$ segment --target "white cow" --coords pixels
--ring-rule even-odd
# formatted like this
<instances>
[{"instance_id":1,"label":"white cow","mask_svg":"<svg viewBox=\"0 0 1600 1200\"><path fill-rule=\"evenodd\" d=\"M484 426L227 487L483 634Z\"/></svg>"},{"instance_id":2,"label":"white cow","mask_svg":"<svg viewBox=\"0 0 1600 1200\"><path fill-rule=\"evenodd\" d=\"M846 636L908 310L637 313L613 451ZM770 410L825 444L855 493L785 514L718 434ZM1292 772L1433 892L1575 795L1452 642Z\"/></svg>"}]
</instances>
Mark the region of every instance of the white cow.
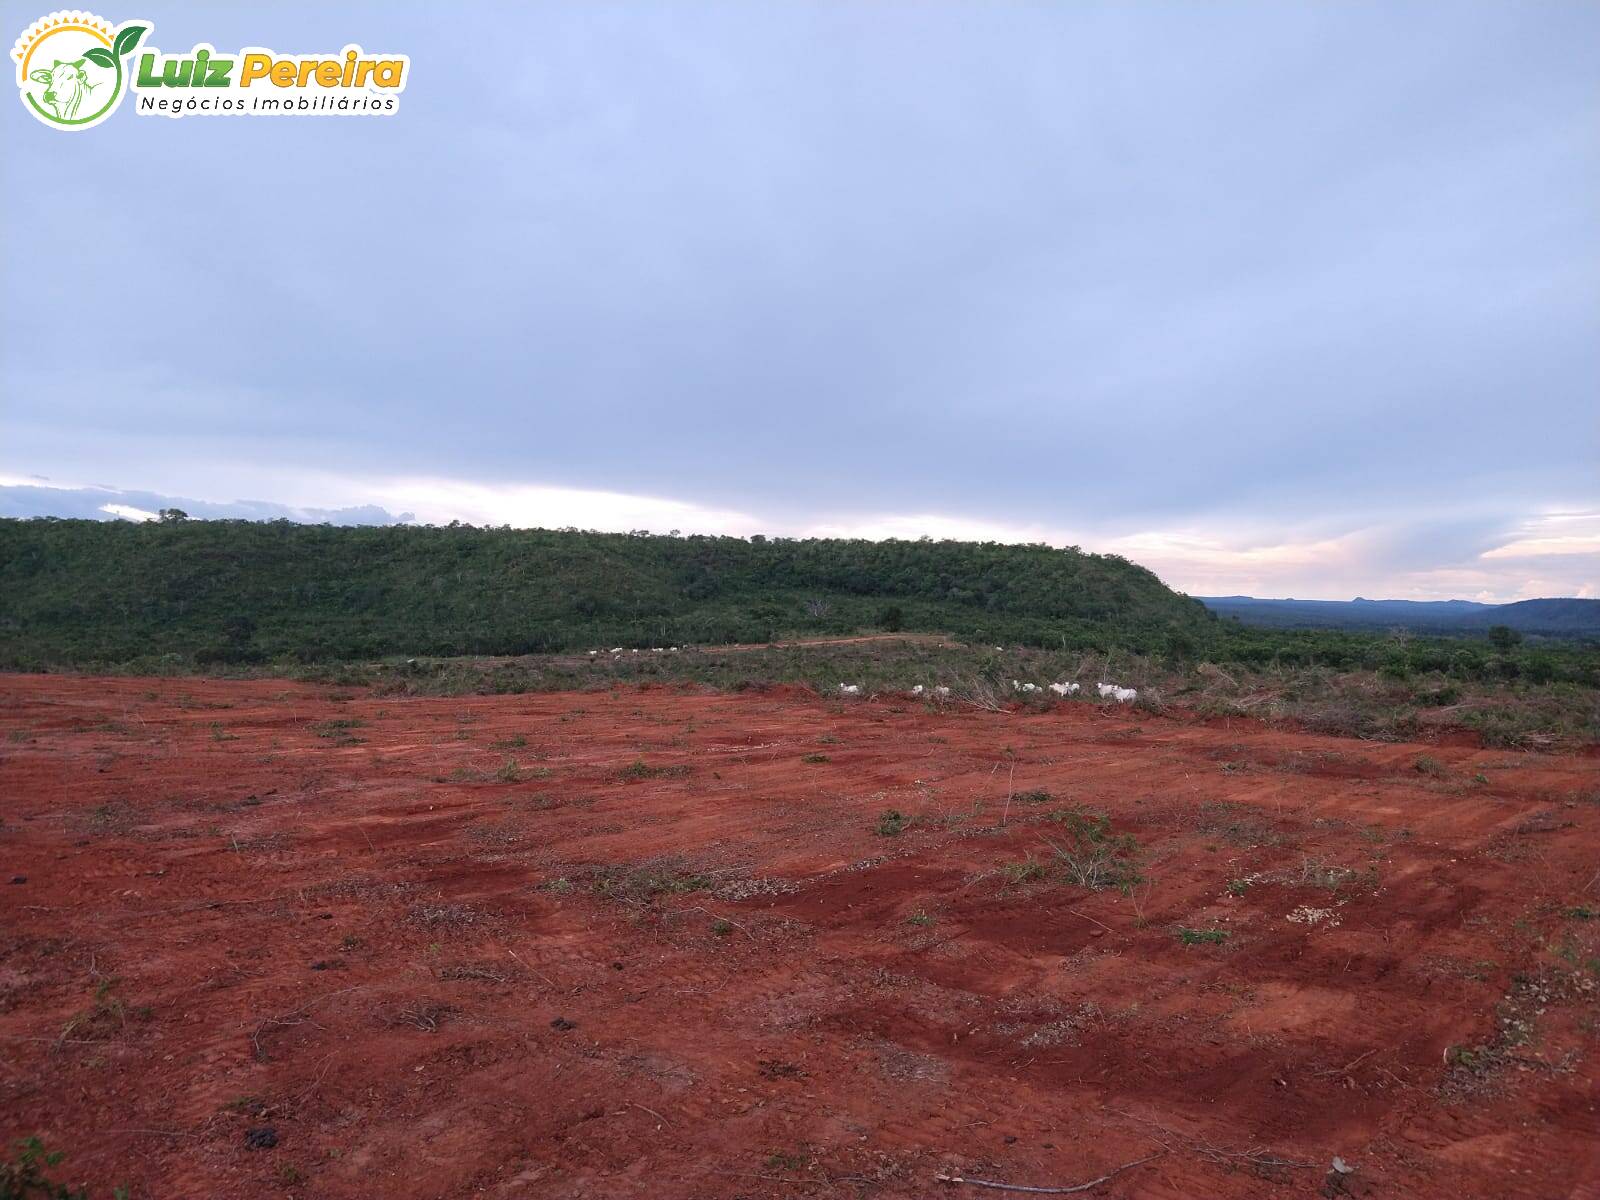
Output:
<instances>
[{"instance_id":1,"label":"white cow","mask_svg":"<svg viewBox=\"0 0 1600 1200\"><path fill-rule=\"evenodd\" d=\"M1080 690L1080 685L1075 682L1061 682L1048 685L1050 690L1060 696L1064 697L1077 694Z\"/></svg>"},{"instance_id":2,"label":"white cow","mask_svg":"<svg viewBox=\"0 0 1600 1200\"><path fill-rule=\"evenodd\" d=\"M1136 689L1121 687L1117 685L1102 682L1097 686L1101 699L1110 698L1119 703L1129 703L1135 700L1138 694Z\"/></svg>"},{"instance_id":3,"label":"white cow","mask_svg":"<svg viewBox=\"0 0 1600 1200\"><path fill-rule=\"evenodd\" d=\"M38 69L30 72L29 78L34 82L47 84L47 88L41 99L44 104L53 108L58 119L63 121L75 119L84 102L96 85L90 84L84 71L85 58L69 62L55 61L50 69Z\"/></svg>"}]
</instances>

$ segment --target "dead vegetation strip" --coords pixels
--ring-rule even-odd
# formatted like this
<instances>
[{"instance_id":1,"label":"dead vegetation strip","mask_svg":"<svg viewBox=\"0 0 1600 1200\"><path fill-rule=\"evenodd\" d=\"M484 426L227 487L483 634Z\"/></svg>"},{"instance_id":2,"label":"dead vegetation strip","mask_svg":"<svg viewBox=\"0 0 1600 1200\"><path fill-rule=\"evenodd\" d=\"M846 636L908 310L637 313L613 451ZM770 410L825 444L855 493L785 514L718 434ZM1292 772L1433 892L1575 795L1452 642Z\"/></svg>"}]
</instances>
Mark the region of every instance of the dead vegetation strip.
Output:
<instances>
[{"instance_id":1,"label":"dead vegetation strip","mask_svg":"<svg viewBox=\"0 0 1600 1200\"><path fill-rule=\"evenodd\" d=\"M1242 1162L1258 1168L1315 1169L1314 1163L1283 1158L1272 1153L1264 1146L1255 1146L1240 1150L1232 1150L1209 1143L1193 1135L1177 1130L1145 1117L1123 1110L1110 1109L1113 1113L1144 1125L1184 1144L1189 1151L1214 1163L1225 1164Z\"/></svg>"},{"instance_id":2,"label":"dead vegetation strip","mask_svg":"<svg viewBox=\"0 0 1600 1200\"><path fill-rule=\"evenodd\" d=\"M935 1180L950 1185L964 1185L989 1189L1022 1192L1037 1194L1066 1194L1086 1192L1128 1170L1161 1157L1170 1151L1164 1147L1156 1153L1121 1165L1103 1175L1083 1183L1057 1186L1035 1186L1005 1183L953 1175L935 1174Z\"/></svg>"},{"instance_id":3,"label":"dead vegetation strip","mask_svg":"<svg viewBox=\"0 0 1600 1200\"><path fill-rule=\"evenodd\" d=\"M324 1002L340 996L367 989L370 985L362 984L322 994L280 1015L266 1017L259 1021L249 1036L256 1059L264 1062L266 1057L261 1041L262 1036L272 1029L310 1024L319 1029L323 1028L310 1020L310 1012Z\"/></svg>"}]
</instances>

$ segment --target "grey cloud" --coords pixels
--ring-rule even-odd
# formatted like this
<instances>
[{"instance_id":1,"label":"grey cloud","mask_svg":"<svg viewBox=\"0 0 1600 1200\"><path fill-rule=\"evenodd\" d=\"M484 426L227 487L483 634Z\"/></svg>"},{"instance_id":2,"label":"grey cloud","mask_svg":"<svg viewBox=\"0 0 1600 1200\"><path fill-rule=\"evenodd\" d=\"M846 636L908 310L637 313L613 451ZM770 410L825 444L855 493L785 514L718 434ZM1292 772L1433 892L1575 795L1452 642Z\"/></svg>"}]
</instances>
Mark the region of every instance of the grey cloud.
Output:
<instances>
[{"instance_id":1,"label":"grey cloud","mask_svg":"<svg viewBox=\"0 0 1600 1200\"><path fill-rule=\"evenodd\" d=\"M298 507L263 501L243 500L221 503L147 492L94 487L71 488L25 485L0 485L0 517L47 517L113 520L125 518L105 510L109 504L155 513L165 508L178 508L191 517L203 519L288 520L304 523L326 523L336 525L381 525L402 524L414 520L414 514L407 512L396 514L372 504L336 508Z\"/></svg>"},{"instance_id":2,"label":"grey cloud","mask_svg":"<svg viewBox=\"0 0 1600 1200\"><path fill-rule=\"evenodd\" d=\"M479 10L508 54L494 97L475 84L477 22L402 5L235 8L148 4L160 44L369 45L407 49L416 73L393 120L116 120L79 138L52 136L14 107L0 116L15 176L53 182L0 197L2 468L180 490L188 462L236 462L355 477L420 476L619 490L755 512L794 524L819 511L938 511L997 522L1108 530L1249 523L1406 528L1445 512L1507 528L1544 505L1595 502L1600 361L1600 234L1590 212L1600 184L1600 10L1591 6L1391 3L1203 6L1144 3L547 5ZM1434 549L1397 534L1382 569L1424 567Z\"/></svg>"}]
</instances>

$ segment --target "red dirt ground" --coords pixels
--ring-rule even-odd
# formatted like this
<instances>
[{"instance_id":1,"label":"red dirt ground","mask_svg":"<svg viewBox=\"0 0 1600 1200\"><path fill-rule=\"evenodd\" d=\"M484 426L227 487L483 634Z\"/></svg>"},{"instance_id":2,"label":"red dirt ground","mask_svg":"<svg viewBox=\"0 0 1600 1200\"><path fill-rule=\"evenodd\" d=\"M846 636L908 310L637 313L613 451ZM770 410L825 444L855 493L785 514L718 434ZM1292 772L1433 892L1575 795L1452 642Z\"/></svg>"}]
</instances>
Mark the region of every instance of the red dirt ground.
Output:
<instances>
[{"instance_id":1,"label":"red dirt ground","mask_svg":"<svg viewBox=\"0 0 1600 1200\"><path fill-rule=\"evenodd\" d=\"M1600 961L1600 761L1453 746L1382 745L1065 704L1047 713L940 712L902 699L843 704L791 689L737 695L675 689L407 700L280 682L0 676L0 1135L35 1135L68 1154L56 1177L142 1197L900 1197L1000 1195L937 1174L1044 1187L1076 1184L1155 1153L1094 1191L1117 1197L1600 1197L1596 975ZM1020 876L1069 836L1047 813L1091 805L1138 841L1145 882L1128 896ZM1183 944L1178 928L1227 930L1224 944ZM889 808L915 819L898 837L873 832ZM247 1149L247 1130L271 1126L276 1147ZM693 889L649 895L649 878ZM1328 1180L1335 1154L1357 1171Z\"/></svg>"}]
</instances>

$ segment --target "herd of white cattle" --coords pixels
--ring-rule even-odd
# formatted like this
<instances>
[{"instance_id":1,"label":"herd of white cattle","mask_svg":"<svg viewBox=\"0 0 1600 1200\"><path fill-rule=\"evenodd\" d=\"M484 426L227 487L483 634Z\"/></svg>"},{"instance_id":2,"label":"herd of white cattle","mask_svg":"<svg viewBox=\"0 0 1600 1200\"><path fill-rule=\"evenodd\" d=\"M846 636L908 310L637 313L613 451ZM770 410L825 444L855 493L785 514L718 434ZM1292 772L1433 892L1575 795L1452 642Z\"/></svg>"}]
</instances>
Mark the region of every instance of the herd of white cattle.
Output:
<instances>
[{"instance_id":1,"label":"herd of white cattle","mask_svg":"<svg viewBox=\"0 0 1600 1200\"><path fill-rule=\"evenodd\" d=\"M1063 698L1078 694L1081 690L1080 684L1069 681L1050 683L1041 688L1038 684L1011 679L1011 691L1025 696L1047 690ZM1129 704L1138 698L1138 690L1101 681L1097 686L1100 699ZM950 696L952 690L946 686L935 686L930 689L919 683L910 690L913 696L931 696L942 699ZM862 686L840 682L839 693L846 696L858 696L862 694ZM637 654L642 652L636 648L615 647L605 652L616 658L626 653ZM649 653L677 653L679 646L649 648ZM602 650L591 649L586 652L591 658L602 654Z\"/></svg>"},{"instance_id":2,"label":"herd of white cattle","mask_svg":"<svg viewBox=\"0 0 1600 1200\"><path fill-rule=\"evenodd\" d=\"M1051 683L1042 688L1037 684L1012 679L1011 690L1017 694L1026 695L1048 690L1063 698L1078 694L1082 687L1074 681ZM1136 701L1138 694L1137 689L1102 682L1097 685L1100 698L1124 704ZM950 697L951 689L946 686L936 686L929 689L919 683L910 689L911 695L920 697L926 695L942 698ZM860 685L841 682L838 686L839 694L847 696L858 696L863 693Z\"/></svg>"}]
</instances>

